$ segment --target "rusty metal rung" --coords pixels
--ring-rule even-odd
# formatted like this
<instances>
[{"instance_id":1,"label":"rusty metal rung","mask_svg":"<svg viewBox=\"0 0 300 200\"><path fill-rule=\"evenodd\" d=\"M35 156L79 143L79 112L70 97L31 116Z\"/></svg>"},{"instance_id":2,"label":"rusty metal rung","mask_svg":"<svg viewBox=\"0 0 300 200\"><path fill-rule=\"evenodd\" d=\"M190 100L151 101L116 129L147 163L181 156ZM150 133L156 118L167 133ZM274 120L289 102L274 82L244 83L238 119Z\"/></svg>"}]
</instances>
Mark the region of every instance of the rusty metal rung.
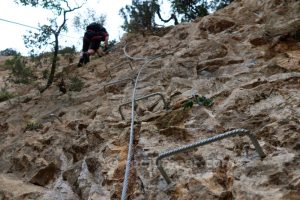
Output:
<instances>
[{"instance_id":1,"label":"rusty metal rung","mask_svg":"<svg viewBox=\"0 0 300 200\"><path fill-rule=\"evenodd\" d=\"M104 85L104 91L106 95L106 87L120 83L130 80L134 83L134 78L126 78L112 82L108 83L109 84Z\"/></svg>"},{"instance_id":2,"label":"rusty metal rung","mask_svg":"<svg viewBox=\"0 0 300 200\"><path fill-rule=\"evenodd\" d=\"M130 61L126 61L128 62L124 62L112 68L109 69L112 69L110 70L115 69L123 65L128 64L129 64L129 66L131 69L132 71L133 69Z\"/></svg>"},{"instance_id":3,"label":"rusty metal rung","mask_svg":"<svg viewBox=\"0 0 300 200\"><path fill-rule=\"evenodd\" d=\"M53 117L57 119L60 123L64 123L63 122L60 118L61 117L59 117L53 113L49 114L49 117Z\"/></svg>"},{"instance_id":4,"label":"rusty metal rung","mask_svg":"<svg viewBox=\"0 0 300 200\"><path fill-rule=\"evenodd\" d=\"M112 75L111 72L112 74L111 70L115 69L126 64L129 64L129 66L131 69L132 71L133 69L133 68L130 61L125 61L127 62L124 62L114 67L110 68L110 69L106 67L106 68L109 72L110 78L112 78Z\"/></svg>"},{"instance_id":5,"label":"rusty metal rung","mask_svg":"<svg viewBox=\"0 0 300 200\"><path fill-rule=\"evenodd\" d=\"M160 153L157 159L156 158L156 163L157 167L165 180L169 185L171 182L170 178L169 178L164 169L162 166L160 161L164 158L180 153L185 152L210 143L227 138L232 136L241 135L239 136L246 135L249 137L255 148L260 157L263 158L266 156L257 140L255 136L251 134L248 130L244 129L233 129L235 130L228 131L222 134L217 135L203 140L198 141L198 142L182 146L178 148L173 149Z\"/></svg>"},{"instance_id":6,"label":"rusty metal rung","mask_svg":"<svg viewBox=\"0 0 300 200\"><path fill-rule=\"evenodd\" d=\"M168 109L168 106L166 101L164 97L161 93L153 93L148 95L135 99L135 101L140 101L138 100L146 99L153 96L160 96L164 104L164 109ZM132 103L132 101L129 101L120 105L119 106L119 112L122 118L123 121L125 118L122 112L122 109L121 108L126 105Z\"/></svg>"}]
</instances>

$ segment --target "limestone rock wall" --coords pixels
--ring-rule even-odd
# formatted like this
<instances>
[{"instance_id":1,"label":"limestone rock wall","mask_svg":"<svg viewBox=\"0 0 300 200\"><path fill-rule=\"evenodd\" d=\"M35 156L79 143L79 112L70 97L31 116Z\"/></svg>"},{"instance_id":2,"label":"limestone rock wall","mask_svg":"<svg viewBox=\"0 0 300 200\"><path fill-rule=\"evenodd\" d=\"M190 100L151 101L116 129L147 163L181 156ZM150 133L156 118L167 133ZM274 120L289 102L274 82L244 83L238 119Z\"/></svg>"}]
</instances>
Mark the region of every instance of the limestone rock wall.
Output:
<instances>
[{"instance_id":1,"label":"limestone rock wall","mask_svg":"<svg viewBox=\"0 0 300 200\"><path fill-rule=\"evenodd\" d=\"M296 36L299 32L300 8L299 1L287 0L239 0L212 15L197 19L193 22L179 24L162 37L154 36L126 35L110 54L100 59L92 60L87 66L80 68L68 66L68 73L79 76L86 84L81 92L60 93L55 84L42 94L33 87L22 96L0 103L0 199L69 199L120 199L128 147L130 124L130 105L121 106L121 111L124 116L124 121L119 114L119 105L131 100L133 87L132 79L144 64L145 60L131 61L132 70L122 50L127 43L128 54L134 57L142 58L160 55L160 57L146 64L141 74L137 89L137 98L154 93L162 93L169 107L168 111L159 96L154 96L144 100L137 101L134 146L134 158L129 182L128 199L270 199L291 200L300 199L300 161L299 157L300 137L300 43ZM245 128L255 135L267 156L263 159L259 158L248 137L236 137L222 140L163 160L163 165L173 184L167 185L155 165L155 161L160 152L197 141L236 128ZM184 109L185 104L195 94L213 99L213 105L209 107L194 104L190 109ZM37 121L42 127L31 130L26 127L31 120ZM115 85L108 84L127 78L131 78ZM0 73L7 75L6 71Z\"/></svg>"}]
</instances>

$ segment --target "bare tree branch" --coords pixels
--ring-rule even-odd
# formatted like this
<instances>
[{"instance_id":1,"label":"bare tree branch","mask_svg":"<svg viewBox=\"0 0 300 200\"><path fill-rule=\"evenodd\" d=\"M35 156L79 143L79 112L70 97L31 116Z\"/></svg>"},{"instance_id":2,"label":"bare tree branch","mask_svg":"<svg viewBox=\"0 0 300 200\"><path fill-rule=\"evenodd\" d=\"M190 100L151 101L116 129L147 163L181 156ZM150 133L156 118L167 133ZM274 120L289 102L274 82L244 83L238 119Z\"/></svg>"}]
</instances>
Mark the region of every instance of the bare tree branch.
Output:
<instances>
[{"instance_id":1,"label":"bare tree branch","mask_svg":"<svg viewBox=\"0 0 300 200\"><path fill-rule=\"evenodd\" d=\"M165 23L169 22L170 20L174 19L174 24L177 25L178 23L178 21L176 15L174 13L170 15L172 16L168 19L166 20L163 19L160 13L160 9L158 8L156 13L157 13L158 16L160 20L164 22Z\"/></svg>"},{"instance_id":2,"label":"bare tree branch","mask_svg":"<svg viewBox=\"0 0 300 200\"><path fill-rule=\"evenodd\" d=\"M66 13L72 12L76 10L81 8L85 3L86 1L81 5L73 8L71 8L66 0L62 0L67 4L68 10L63 10L63 21L61 25L59 27L57 31L56 30L54 34L55 38L55 42L54 47L53 58L52 63L51 70L46 87L42 90L40 91L43 92L50 86L51 86L53 81L56 68L56 65L58 53L59 47L58 38L61 31L65 25L67 20L66 15L68 14Z\"/></svg>"},{"instance_id":3,"label":"bare tree branch","mask_svg":"<svg viewBox=\"0 0 300 200\"><path fill-rule=\"evenodd\" d=\"M59 34L64 26L65 26L67 19L66 20L66 15L68 12L72 12L76 10L81 8L86 2L86 1L82 4L79 6L72 8L71 9L67 1L65 0L63 1L66 3L68 8L69 8L68 10L64 10L63 17L63 22L60 26L56 33L57 33Z\"/></svg>"}]
</instances>

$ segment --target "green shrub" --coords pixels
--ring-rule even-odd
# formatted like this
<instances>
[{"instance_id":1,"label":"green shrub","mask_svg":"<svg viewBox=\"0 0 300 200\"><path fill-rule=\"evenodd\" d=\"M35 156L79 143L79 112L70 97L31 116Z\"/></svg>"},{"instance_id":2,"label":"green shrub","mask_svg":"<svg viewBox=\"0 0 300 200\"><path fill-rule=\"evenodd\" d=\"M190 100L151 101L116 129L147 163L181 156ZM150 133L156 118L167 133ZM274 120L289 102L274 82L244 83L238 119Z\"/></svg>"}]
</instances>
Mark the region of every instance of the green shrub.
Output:
<instances>
[{"instance_id":1,"label":"green shrub","mask_svg":"<svg viewBox=\"0 0 300 200\"><path fill-rule=\"evenodd\" d=\"M69 90L71 91L75 91L77 92L81 91L84 86L84 82L82 80L75 76L75 77L70 78L70 82L71 82Z\"/></svg>"},{"instance_id":2,"label":"green shrub","mask_svg":"<svg viewBox=\"0 0 300 200\"><path fill-rule=\"evenodd\" d=\"M32 80L34 78L32 70L28 67L26 67L25 62L24 64L22 57L18 55L17 56L13 56L15 57L6 61L5 64L10 66L12 71L12 73L15 78L14 82L17 83L29 84Z\"/></svg>"},{"instance_id":3,"label":"green shrub","mask_svg":"<svg viewBox=\"0 0 300 200\"><path fill-rule=\"evenodd\" d=\"M30 120L27 124L25 130L36 130L44 128L42 127L44 126L40 123L34 120Z\"/></svg>"},{"instance_id":4,"label":"green shrub","mask_svg":"<svg viewBox=\"0 0 300 200\"><path fill-rule=\"evenodd\" d=\"M14 49L10 48L6 48L5 50L1 50L0 52L0 56L13 56L21 54Z\"/></svg>"},{"instance_id":5,"label":"green shrub","mask_svg":"<svg viewBox=\"0 0 300 200\"><path fill-rule=\"evenodd\" d=\"M110 41L109 40L108 47L109 50L113 49L117 42L115 39ZM104 46L101 47L104 49Z\"/></svg>"},{"instance_id":6,"label":"green shrub","mask_svg":"<svg viewBox=\"0 0 300 200\"><path fill-rule=\"evenodd\" d=\"M213 105L213 100L205 97L206 96L201 96L201 97L197 95L193 95L193 97L185 102L184 107L184 109L187 109L192 108L195 103L199 105L203 105L204 106L209 107Z\"/></svg>"},{"instance_id":7,"label":"green shrub","mask_svg":"<svg viewBox=\"0 0 300 200\"><path fill-rule=\"evenodd\" d=\"M50 70L46 69L42 71L43 79L48 79L49 77L49 71Z\"/></svg>"},{"instance_id":8,"label":"green shrub","mask_svg":"<svg viewBox=\"0 0 300 200\"><path fill-rule=\"evenodd\" d=\"M75 54L76 53L76 49L74 45L71 47L65 47L57 52L60 54L64 54L62 55L67 54Z\"/></svg>"},{"instance_id":9,"label":"green shrub","mask_svg":"<svg viewBox=\"0 0 300 200\"><path fill-rule=\"evenodd\" d=\"M300 42L300 29L296 31L294 35L294 39L295 39Z\"/></svg>"},{"instance_id":10,"label":"green shrub","mask_svg":"<svg viewBox=\"0 0 300 200\"><path fill-rule=\"evenodd\" d=\"M1 88L0 93L0 102L2 102L12 98L15 97L15 94L9 92L9 90L8 92L6 88Z\"/></svg>"}]
</instances>

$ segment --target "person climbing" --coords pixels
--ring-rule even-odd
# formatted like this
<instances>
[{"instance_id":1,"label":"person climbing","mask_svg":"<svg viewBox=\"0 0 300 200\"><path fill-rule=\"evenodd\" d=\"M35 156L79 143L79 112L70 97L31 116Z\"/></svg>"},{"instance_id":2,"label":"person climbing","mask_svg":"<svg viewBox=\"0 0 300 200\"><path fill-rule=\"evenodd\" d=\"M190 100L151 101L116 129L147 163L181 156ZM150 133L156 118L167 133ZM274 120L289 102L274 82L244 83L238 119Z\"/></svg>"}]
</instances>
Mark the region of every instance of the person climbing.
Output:
<instances>
[{"instance_id":1,"label":"person climbing","mask_svg":"<svg viewBox=\"0 0 300 200\"><path fill-rule=\"evenodd\" d=\"M101 41L104 41L104 52L107 52L108 48L108 45L109 35L105 28L100 24L95 22L93 22L86 27L86 31L83 38L83 45L82 50L80 55L80 59L78 65L78 67L80 67L84 64L88 63L90 61L89 58L90 55L94 55L96 52L100 57L98 50L100 46Z\"/></svg>"}]
</instances>

